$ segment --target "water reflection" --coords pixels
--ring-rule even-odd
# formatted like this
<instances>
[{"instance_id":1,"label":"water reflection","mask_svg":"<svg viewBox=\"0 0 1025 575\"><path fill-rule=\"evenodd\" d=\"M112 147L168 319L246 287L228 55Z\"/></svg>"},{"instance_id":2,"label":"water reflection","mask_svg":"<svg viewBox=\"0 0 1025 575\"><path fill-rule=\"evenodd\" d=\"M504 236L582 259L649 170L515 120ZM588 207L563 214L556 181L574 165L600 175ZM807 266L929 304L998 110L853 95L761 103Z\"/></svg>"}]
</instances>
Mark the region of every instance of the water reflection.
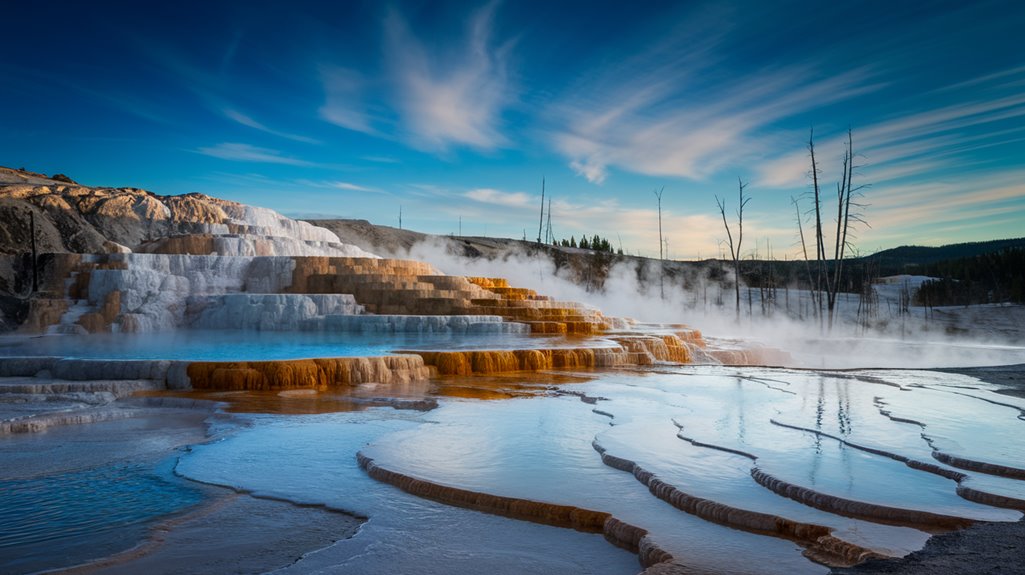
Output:
<instances>
[{"instance_id":1,"label":"water reflection","mask_svg":"<svg viewBox=\"0 0 1025 575\"><path fill-rule=\"evenodd\" d=\"M677 491L747 513L764 514L828 529L838 540L889 555L902 555L923 545L928 533L950 528L951 523L928 524L931 516L967 523L977 520L1016 521L1022 513L963 497L963 487L1025 502L1025 481L958 471L934 459L934 448L983 462L1011 464L1025 461L1020 438L1024 401L1003 396L969 378L929 372L883 371L848 373L749 368L659 366L653 369L564 374L503 374L487 377L450 377L401 386L363 385L327 391L205 393L201 397L226 403L246 423L216 443L199 446L183 457L177 471L189 479L243 489L299 503L324 505L370 518L357 536L305 558L289 569L295 573L324 570L366 573L424 565L427 572L516 572L505 559L507 551L537 572L630 572L637 559L593 536L487 516L418 499L371 479L356 466L355 454L362 451L386 468L439 484L486 493L600 510L649 531L653 540L691 568L740 573L824 573L827 569L806 559L794 538L731 527L730 518L707 519L669 504L641 480L646 475L607 465L596 448L650 472ZM191 505L190 493L150 478L145 470L111 464L74 474L46 473L2 483L2 509L22 522L4 521L20 550L81 538L103 553L112 552L102 525L126 529ZM77 500L63 499L64 484L89 486ZM126 509L108 512L107 500L123 492ZM813 499L854 504L852 510L816 503ZM907 462L932 462L932 470Z\"/></svg>"}]
</instances>

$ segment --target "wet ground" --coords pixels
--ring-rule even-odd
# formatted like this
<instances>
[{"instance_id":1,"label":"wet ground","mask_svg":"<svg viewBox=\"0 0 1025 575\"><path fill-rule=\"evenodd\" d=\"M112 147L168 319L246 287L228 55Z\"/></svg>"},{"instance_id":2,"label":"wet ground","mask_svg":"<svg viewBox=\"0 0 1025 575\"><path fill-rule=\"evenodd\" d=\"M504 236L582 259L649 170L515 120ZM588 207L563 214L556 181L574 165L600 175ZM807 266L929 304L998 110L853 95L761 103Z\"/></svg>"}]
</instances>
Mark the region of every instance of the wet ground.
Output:
<instances>
[{"instance_id":1,"label":"wet ground","mask_svg":"<svg viewBox=\"0 0 1025 575\"><path fill-rule=\"evenodd\" d=\"M965 573L994 574L1018 573L1022 571L1022 543L1025 539L1025 522L1020 521L1016 523L989 523L976 525L964 530L941 535L931 538L923 549L904 558L879 561L871 561L848 570L838 570L837 573L868 575L880 574L907 575L953 575ZM943 371L971 376L991 384L999 386L998 393L1016 397L1025 397L1025 365L953 369Z\"/></svg>"},{"instance_id":2,"label":"wet ground","mask_svg":"<svg viewBox=\"0 0 1025 575\"><path fill-rule=\"evenodd\" d=\"M830 567L876 555L898 557L920 550L930 536L975 523L983 526L935 538L936 556L954 560L958 549L991 546L998 565L1025 506L1025 482L1013 476L1022 460L1023 400L1002 392L1013 373L988 381L962 374L905 370L824 371L667 365L596 372L453 377L400 387L361 385L344 391L230 392L187 395L224 402L229 416L178 412L192 419L176 428L166 414L142 427L133 419L0 438L6 482L35 482L37 489L10 489L63 516L38 517L30 526L15 527L0 548L7 572L36 570L16 562L46 555L67 557L65 565L111 556L111 573L171 564L186 573L281 568L287 573L325 572L550 573L631 573L639 571L637 555L609 544L601 535L503 517L420 498L368 476L355 459L359 452L382 468L432 485L443 502L446 490L477 493L542 509L547 505L593 510L647 531L649 540L684 570L727 573L828 573ZM105 527L120 524L59 501L63 483L92 486L90 494L126 505L137 516L116 529L118 545L109 546L101 528L83 535L71 519ZM272 543L275 528L309 521L311 536ZM275 557L264 556L237 538L240 531L282 550ZM151 438L153 450L137 451L141 438ZM213 533L223 533L223 544L210 544ZM905 564L920 565L920 555L911 554ZM862 569L892 569L893 561ZM173 509L152 508L156 502L172 503ZM200 563L199 555L222 558ZM90 508L88 496L74 501Z\"/></svg>"}]
</instances>

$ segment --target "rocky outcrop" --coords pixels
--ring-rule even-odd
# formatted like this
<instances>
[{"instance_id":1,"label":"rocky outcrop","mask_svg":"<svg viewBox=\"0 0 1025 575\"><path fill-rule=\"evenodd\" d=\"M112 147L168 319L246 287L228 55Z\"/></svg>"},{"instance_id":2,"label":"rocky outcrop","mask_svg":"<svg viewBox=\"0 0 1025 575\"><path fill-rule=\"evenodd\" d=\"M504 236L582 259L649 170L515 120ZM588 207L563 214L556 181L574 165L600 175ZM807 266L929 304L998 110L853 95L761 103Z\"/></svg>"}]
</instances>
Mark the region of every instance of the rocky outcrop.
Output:
<instances>
[{"instance_id":1,"label":"rocky outcrop","mask_svg":"<svg viewBox=\"0 0 1025 575\"><path fill-rule=\"evenodd\" d=\"M255 255L315 255L377 257L359 248L342 242L331 232L304 222L288 219L273 211L200 195L162 196L140 189L91 187L46 178L38 174L6 169L0 175L0 218L5 224L0 230L0 253L7 256L0 266L0 294L26 294L25 277L32 264L21 261L29 256L32 242L31 227L34 220L36 250L40 255L56 253L101 254L124 253L133 251L194 254Z\"/></svg>"},{"instance_id":2,"label":"rocky outcrop","mask_svg":"<svg viewBox=\"0 0 1025 575\"><path fill-rule=\"evenodd\" d=\"M28 245L28 212L35 212L39 252L107 253L129 249L134 251L145 244L153 249L173 240L167 238L209 233L208 240L223 238L225 246L231 244L233 239L245 241L247 236L266 240L266 250L293 250L297 252L283 255L301 255L313 250L339 255L372 256L363 250L341 242L332 232L307 223L288 219L273 211L197 194L162 196L141 189L91 187L57 181L45 181L30 178L24 183L12 183L9 178L0 181L0 214L14 225L6 237L0 236L0 253L23 253ZM203 242L191 242L195 246Z\"/></svg>"}]
</instances>

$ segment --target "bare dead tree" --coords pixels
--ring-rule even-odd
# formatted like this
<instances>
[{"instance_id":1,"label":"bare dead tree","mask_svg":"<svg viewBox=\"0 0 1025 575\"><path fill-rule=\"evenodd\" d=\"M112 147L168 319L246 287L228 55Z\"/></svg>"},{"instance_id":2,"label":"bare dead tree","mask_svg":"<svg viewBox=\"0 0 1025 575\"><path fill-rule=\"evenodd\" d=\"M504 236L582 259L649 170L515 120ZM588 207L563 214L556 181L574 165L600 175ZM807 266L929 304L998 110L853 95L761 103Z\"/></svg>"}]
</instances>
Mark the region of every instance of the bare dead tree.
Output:
<instances>
[{"instance_id":1,"label":"bare dead tree","mask_svg":"<svg viewBox=\"0 0 1025 575\"><path fill-rule=\"evenodd\" d=\"M795 208L795 217L798 228L800 242L806 270L809 280L810 293L814 305L816 292L812 283L813 279L811 268L805 237L803 230L802 216L800 210L798 200L791 196L791 201Z\"/></svg>"},{"instance_id":2,"label":"bare dead tree","mask_svg":"<svg viewBox=\"0 0 1025 575\"><path fill-rule=\"evenodd\" d=\"M816 262L815 290L818 294L817 304L819 317L821 322L823 312L822 308L823 296L823 290L829 292L828 281L828 275L825 270L825 261L826 255L821 214L821 196L819 182L819 172L815 156L813 128L810 132L808 146L812 165L811 172L813 183L813 200L815 216Z\"/></svg>"},{"instance_id":3,"label":"bare dead tree","mask_svg":"<svg viewBox=\"0 0 1025 575\"><path fill-rule=\"evenodd\" d=\"M842 165L841 179L837 184L837 215L833 257L834 263L833 278L830 284L827 306L829 314L828 320L830 329L833 325L835 314L835 305L841 282L844 265L844 260L847 248L851 247L848 239L852 221L867 224L858 212L851 214L851 205L860 208L860 204L853 202L852 198L858 196L865 185L853 186L853 173L855 169L852 131L849 128Z\"/></svg>"},{"instance_id":4,"label":"bare dead tree","mask_svg":"<svg viewBox=\"0 0 1025 575\"><path fill-rule=\"evenodd\" d=\"M662 299L665 299L664 288L664 246L662 232L662 224L661 201L664 190L664 186L653 193L657 197L658 214L659 240L660 252L660 294Z\"/></svg>"},{"instance_id":5,"label":"bare dead tree","mask_svg":"<svg viewBox=\"0 0 1025 575\"><path fill-rule=\"evenodd\" d=\"M852 212L850 207L861 208L854 200L865 186L853 186L853 173L855 169L852 131L849 129L843 157L841 177L837 183L837 213L835 221L835 234L833 238L832 269L827 268L827 253L824 233L822 227L822 200L819 181L819 171L815 156L813 131L809 138L808 148L812 166L813 196L816 231L816 275L813 293L817 292L817 297L812 297L819 313L820 325L828 316L828 329L832 329L835 318L837 296L840 290L844 265L844 259L852 236L852 222L858 222L867 224L857 211ZM800 230L800 215L798 211L799 229L803 239L803 230Z\"/></svg>"},{"instance_id":6,"label":"bare dead tree","mask_svg":"<svg viewBox=\"0 0 1025 575\"><path fill-rule=\"evenodd\" d=\"M545 179L543 176L542 181L542 188L541 203L539 225L539 229L537 238L537 242L539 245L542 241L542 232L544 221L544 212L545 204L544 200L545 192Z\"/></svg>"},{"instance_id":7,"label":"bare dead tree","mask_svg":"<svg viewBox=\"0 0 1025 575\"><path fill-rule=\"evenodd\" d=\"M730 255L734 265L735 283L735 299L737 320L739 321L740 315L740 258L743 235L743 210L750 198L745 198L744 192L747 185L738 177L739 198L737 212L737 227L738 231L736 244L734 241L726 215L726 199L716 196L716 201L719 208L727 235Z\"/></svg>"},{"instance_id":8,"label":"bare dead tree","mask_svg":"<svg viewBox=\"0 0 1025 575\"><path fill-rule=\"evenodd\" d=\"M549 196L548 203L547 225L546 228L546 243L554 243L554 234L552 230L551 221L551 196Z\"/></svg>"}]
</instances>

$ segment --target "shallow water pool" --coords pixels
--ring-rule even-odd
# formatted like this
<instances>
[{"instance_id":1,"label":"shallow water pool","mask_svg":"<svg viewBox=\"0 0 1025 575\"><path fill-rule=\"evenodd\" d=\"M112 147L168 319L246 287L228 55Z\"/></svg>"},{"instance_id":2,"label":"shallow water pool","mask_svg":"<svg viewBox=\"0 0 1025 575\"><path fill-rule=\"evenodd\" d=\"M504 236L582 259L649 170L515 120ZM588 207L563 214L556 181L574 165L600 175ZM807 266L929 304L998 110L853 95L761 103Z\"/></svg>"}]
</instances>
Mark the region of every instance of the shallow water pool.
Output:
<instances>
[{"instance_id":1,"label":"shallow water pool","mask_svg":"<svg viewBox=\"0 0 1025 575\"><path fill-rule=\"evenodd\" d=\"M252 331L180 330L147 334L52 335L27 338L9 339L0 343L0 356L55 356L86 359L153 359L207 361L227 360L234 361L275 360L324 357L372 356L386 355L397 350L516 349L579 346L614 345L604 340L577 340L561 337L512 334L479 334L471 336L456 334L359 334L336 332L268 332Z\"/></svg>"}]
</instances>

